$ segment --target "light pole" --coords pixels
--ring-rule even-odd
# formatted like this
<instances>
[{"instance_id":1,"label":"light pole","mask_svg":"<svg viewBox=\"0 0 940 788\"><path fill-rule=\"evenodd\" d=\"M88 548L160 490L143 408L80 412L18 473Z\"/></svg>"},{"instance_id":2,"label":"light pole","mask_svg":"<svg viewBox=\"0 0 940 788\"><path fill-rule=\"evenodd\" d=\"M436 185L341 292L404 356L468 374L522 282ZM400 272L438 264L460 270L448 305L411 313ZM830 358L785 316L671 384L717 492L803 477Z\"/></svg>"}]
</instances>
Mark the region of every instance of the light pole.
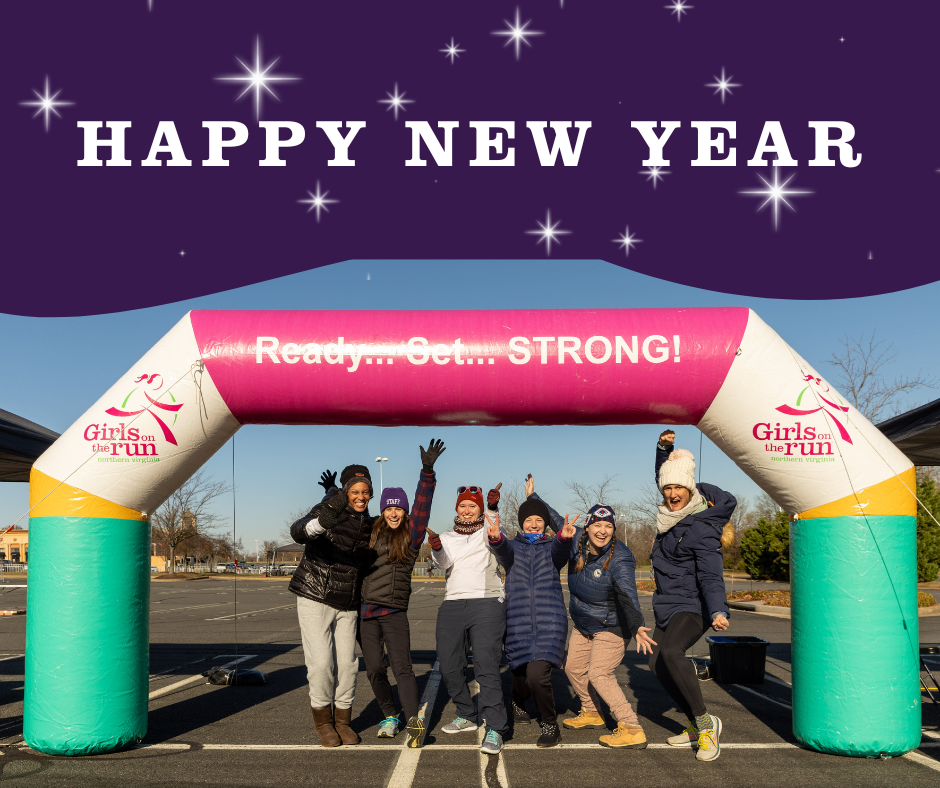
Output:
<instances>
[{"instance_id":1,"label":"light pole","mask_svg":"<svg viewBox=\"0 0 940 788\"><path fill-rule=\"evenodd\" d=\"M380 494L384 487L382 470L383 468L383 463L387 462L389 458L377 457L375 461L379 464L380 472Z\"/></svg>"},{"instance_id":2,"label":"light pole","mask_svg":"<svg viewBox=\"0 0 940 788\"><path fill-rule=\"evenodd\" d=\"M257 540L253 540L256 542L256 563L260 562L259 555L259 547L258 549L259 540L255 539Z\"/></svg>"}]
</instances>

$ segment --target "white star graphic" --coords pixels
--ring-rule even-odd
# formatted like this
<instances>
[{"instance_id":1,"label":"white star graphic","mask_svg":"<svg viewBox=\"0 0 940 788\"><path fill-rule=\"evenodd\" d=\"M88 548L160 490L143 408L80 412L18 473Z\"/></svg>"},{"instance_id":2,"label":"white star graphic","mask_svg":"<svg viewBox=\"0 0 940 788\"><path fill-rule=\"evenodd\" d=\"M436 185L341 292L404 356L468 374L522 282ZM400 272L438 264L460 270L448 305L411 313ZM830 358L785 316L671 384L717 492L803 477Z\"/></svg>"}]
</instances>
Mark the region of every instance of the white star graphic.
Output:
<instances>
[{"instance_id":1,"label":"white star graphic","mask_svg":"<svg viewBox=\"0 0 940 788\"><path fill-rule=\"evenodd\" d=\"M638 171L638 174L644 174L648 176L647 181L652 180L654 190L655 190L658 180L662 180L666 174L671 174L670 171L664 169L659 166L649 166L644 170Z\"/></svg>"},{"instance_id":2,"label":"white star graphic","mask_svg":"<svg viewBox=\"0 0 940 788\"><path fill-rule=\"evenodd\" d=\"M627 225L624 233L618 238L612 240L612 242L620 244L625 251L625 254L628 258L631 247L643 241L635 237L635 235L631 234L629 230L629 226Z\"/></svg>"},{"instance_id":3,"label":"white star graphic","mask_svg":"<svg viewBox=\"0 0 940 788\"><path fill-rule=\"evenodd\" d=\"M795 175L791 175L783 183L779 183L779 172L775 167L772 185L764 176L758 175L758 177L766 186L762 189L742 190L738 192L745 195L765 197L764 202L757 208L758 212L769 203L773 203L773 220L775 231L779 226L780 203L794 211L794 207L788 202L787 197L802 196L814 194L813 190L805 190L787 189L788 185Z\"/></svg>"},{"instance_id":4,"label":"white star graphic","mask_svg":"<svg viewBox=\"0 0 940 788\"><path fill-rule=\"evenodd\" d=\"M386 91L388 99L382 99L377 101L377 103L385 103L389 105L386 111L394 110L394 117L397 122L399 108L403 111L407 111L404 105L410 103L415 103L415 100L405 99L406 91L399 94L397 81L394 87L394 94Z\"/></svg>"},{"instance_id":5,"label":"white star graphic","mask_svg":"<svg viewBox=\"0 0 940 788\"><path fill-rule=\"evenodd\" d=\"M455 44L453 36L452 37L449 45L446 45L444 49L440 49L439 52L444 53L445 57L449 57L452 65L453 65L455 58L459 57L461 52L462 53L467 51L459 48L460 44Z\"/></svg>"},{"instance_id":6,"label":"white star graphic","mask_svg":"<svg viewBox=\"0 0 940 788\"><path fill-rule=\"evenodd\" d=\"M741 83L734 83L730 81L734 76L725 77L725 68L722 66L721 77L714 76L715 83L706 83L706 87L715 87L715 95L721 93L722 104L724 104L726 94L732 94L731 87L741 87Z\"/></svg>"},{"instance_id":7,"label":"white star graphic","mask_svg":"<svg viewBox=\"0 0 940 788\"><path fill-rule=\"evenodd\" d=\"M515 56L517 61L520 59L521 43L530 47L533 45L528 41L528 37L532 36L543 35L543 31L528 30L528 25L530 25L532 20L528 20L523 24L521 23L519 6L515 9L515 23L514 25L507 20L503 20L508 29L500 31L492 31L493 35L508 37L505 46L513 43L515 47Z\"/></svg>"},{"instance_id":8,"label":"white star graphic","mask_svg":"<svg viewBox=\"0 0 940 788\"><path fill-rule=\"evenodd\" d=\"M302 199L297 202L309 205L308 212L316 210L317 218L319 224L322 209L329 212L328 204L334 204L339 202L339 200L333 199L327 199L328 191L321 193L320 181L317 181L316 188L316 194L308 190L309 199Z\"/></svg>"},{"instance_id":9,"label":"white star graphic","mask_svg":"<svg viewBox=\"0 0 940 788\"><path fill-rule=\"evenodd\" d=\"M41 112L44 116L45 131L49 131L50 113L54 113L58 117L62 117L55 107L61 106L73 106L74 102L57 101L57 96L61 93L61 89L50 95L49 77L46 75L44 94L42 95L33 88L33 91L39 101L29 101L19 102L23 106L33 106L38 108L32 118L36 118Z\"/></svg>"},{"instance_id":10,"label":"white star graphic","mask_svg":"<svg viewBox=\"0 0 940 788\"><path fill-rule=\"evenodd\" d=\"M536 230L529 230L525 233L540 236L536 244L545 242L546 246L546 255L550 256L551 245L553 241L560 244L560 240L555 236L571 234L572 231L556 229L561 222L552 222L549 208L546 213L546 220L544 224L538 221L540 229Z\"/></svg>"},{"instance_id":11,"label":"white star graphic","mask_svg":"<svg viewBox=\"0 0 940 788\"><path fill-rule=\"evenodd\" d=\"M683 13L688 14L687 8L688 10L694 7L687 4L682 0L676 0L671 4L663 7L667 9L672 9L671 13L677 16L677 21L681 22L681 17Z\"/></svg>"},{"instance_id":12,"label":"white star graphic","mask_svg":"<svg viewBox=\"0 0 940 788\"><path fill-rule=\"evenodd\" d=\"M236 56L237 61L245 71L245 75L239 75L216 77L217 81L229 81L246 83L245 89L237 96L236 100L240 99L252 89L254 93L255 113L256 119L260 119L263 92L267 92L273 98L280 100L269 84L276 82L300 81L300 77L286 76L277 76L269 73L280 58L276 58L267 65L262 68L262 60L260 36L256 40L254 67L249 66Z\"/></svg>"}]
</instances>

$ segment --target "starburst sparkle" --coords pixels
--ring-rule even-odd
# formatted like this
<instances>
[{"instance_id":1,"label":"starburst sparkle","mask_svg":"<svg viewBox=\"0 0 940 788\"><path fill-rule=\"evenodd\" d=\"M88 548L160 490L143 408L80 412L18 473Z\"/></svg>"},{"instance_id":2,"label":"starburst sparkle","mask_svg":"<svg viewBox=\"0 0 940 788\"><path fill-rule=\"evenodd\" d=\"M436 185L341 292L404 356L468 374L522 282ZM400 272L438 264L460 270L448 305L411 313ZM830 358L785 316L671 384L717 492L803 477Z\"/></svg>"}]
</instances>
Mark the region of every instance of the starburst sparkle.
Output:
<instances>
[{"instance_id":1,"label":"starburst sparkle","mask_svg":"<svg viewBox=\"0 0 940 788\"><path fill-rule=\"evenodd\" d=\"M299 77L274 75L269 72L281 58L276 58L265 66L262 66L262 60L260 36L256 40L254 63L253 67L248 65L236 56L237 61L245 71L245 75L234 75L217 77L217 81L228 81L246 83L245 89L237 96L236 100L240 99L250 91L254 92L255 115L256 120L261 118L262 98L265 92L275 99L280 100L269 84L276 82L301 81Z\"/></svg>"},{"instance_id":2,"label":"starburst sparkle","mask_svg":"<svg viewBox=\"0 0 940 788\"><path fill-rule=\"evenodd\" d=\"M637 173L647 175L647 181L652 181L654 190L655 190L658 181L663 180L665 175L670 174L670 171L666 170L659 166L650 166L643 170L642 170Z\"/></svg>"},{"instance_id":3,"label":"starburst sparkle","mask_svg":"<svg viewBox=\"0 0 940 788\"><path fill-rule=\"evenodd\" d=\"M439 52L444 53L446 57L450 58L452 66L456 57L457 58L461 55L459 54L467 51L460 48L460 44L455 44L453 36L449 45L446 45L445 48L439 50Z\"/></svg>"},{"instance_id":4,"label":"starburst sparkle","mask_svg":"<svg viewBox=\"0 0 940 788\"><path fill-rule=\"evenodd\" d=\"M321 192L320 182L317 181L315 194L307 189L307 192L310 198L298 200L299 203L306 204L310 206L306 212L316 210L316 215L318 224L321 216L321 210L329 212L328 204L337 204L339 200L326 198L330 191Z\"/></svg>"},{"instance_id":5,"label":"starburst sparkle","mask_svg":"<svg viewBox=\"0 0 940 788\"><path fill-rule=\"evenodd\" d=\"M405 104L414 103L414 100L404 98L406 91L399 94L398 83L395 83L394 90L394 94L386 91L387 99L381 99L376 103L383 103L388 104L387 111L394 110L394 117L397 122L399 109L402 111L407 111Z\"/></svg>"},{"instance_id":6,"label":"starburst sparkle","mask_svg":"<svg viewBox=\"0 0 940 788\"><path fill-rule=\"evenodd\" d=\"M55 107L64 106L73 106L74 102L57 101L57 97L61 93L61 89L52 94L50 92L49 77L45 76L45 82L44 95L33 89L33 93L37 96L38 101L28 101L20 102L22 106L31 106L38 107L32 118L37 117L41 112L44 116L44 121L45 129L48 133L50 120L50 113L54 113L58 117L62 117Z\"/></svg>"},{"instance_id":7,"label":"starburst sparkle","mask_svg":"<svg viewBox=\"0 0 940 788\"><path fill-rule=\"evenodd\" d=\"M515 12L515 24L511 23L506 19L503 23L507 26L507 30L493 31L492 35L503 36L507 38L505 46L514 44L516 60L520 60L521 44L531 47L528 37L541 35L545 34L541 31L529 30L528 27L531 23L531 19L521 24L520 10L517 6Z\"/></svg>"},{"instance_id":8,"label":"starburst sparkle","mask_svg":"<svg viewBox=\"0 0 940 788\"><path fill-rule=\"evenodd\" d=\"M671 13L677 16L677 21L681 22L681 17L683 13L688 14L687 8L688 10L694 7L686 4L683 0L676 0L671 4L663 7L667 9L671 9Z\"/></svg>"},{"instance_id":9,"label":"starburst sparkle","mask_svg":"<svg viewBox=\"0 0 940 788\"><path fill-rule=\"evenodd\" d=\"M779 172L775 169L772 183L759 174L758 177L764 184L766 188L760 189L742 190L738 193L750 196L765 197L764 202L757 208L758 212L771 203L773 208L773 222L775 231L779 228L780 204L784 205L794 212L794 208L786 198L790 197L811 195L815 192L811 190L800 190L787 188L789 183L794 179L795 173L781 183L779 179Z\"/></svg>"},{"instance_id":10,"label":"starburst sparkle","mask_svg":"<svg viewBox=\"0 0 940 788\"><path fill-rule=\"evenodd\" d=\"M571 231L557 229L560 221L553 223L551 219L550 208L546 213L546 219L545 223L537 221L540 229L526 231L526 234L541 236L536 243L540 243L544 242L546 246L546 255L550 257L552 241L559 244L562 243L557 236L571 234Z\"/></svg>"},{"instance_id":11,"label":"starburst sparkle","mask_svg":"<svg viewBox=\"0 0 940 788\"><path fill-rule=\"evenodd\" d=\"M733 75L726 77L724 67L722 67L721 73L721 77L714 76L715 83L706 83L705 87L711 87L715 88L715 95L721 94L722 105L724 104L726 95L732 93L731 88L742 87L740 83L732 83Z\"/></svg>"},{"instance_id":12,"label":"starburst sparkle","mask_svg":"<svg viewBox=\"0 0 940 788\"><path fill-rule=\"evenodd\" d=\"M624 233L618 238L612 240L612 242L620 244L621 248L625 250L625 254L628 258L630 249L635 245L642 242L642 239L635 238L635 235L630 233L629 226L627 225Z\"/></svg>"}]
</instances>

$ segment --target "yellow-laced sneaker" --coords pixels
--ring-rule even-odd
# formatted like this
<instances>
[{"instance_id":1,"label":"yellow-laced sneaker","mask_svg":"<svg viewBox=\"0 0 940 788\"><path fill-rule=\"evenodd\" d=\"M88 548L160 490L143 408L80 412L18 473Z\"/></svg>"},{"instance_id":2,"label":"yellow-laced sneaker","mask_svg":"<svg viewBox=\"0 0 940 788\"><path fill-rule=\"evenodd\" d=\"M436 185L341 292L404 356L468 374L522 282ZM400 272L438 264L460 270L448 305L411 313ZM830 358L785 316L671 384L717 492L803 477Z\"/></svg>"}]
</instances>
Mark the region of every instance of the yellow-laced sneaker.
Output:
<instances>
[{"instance_id":1,"label":"yellow-laced sneaker","mask_svg":"<svg viewBox=\"0 0 940 788\"><path fill-rule=\"evenodd\" d=\"M666 739L668 745L677 747L682 746L691 746L697 743L699 734L694 721L690 721L688 726L679 734Z\"/></svg>"},{"instance_id":2,"label":"yellow-laced sneaker","mask_svg":"<svg viewBox=\"0 0 940 788\"><path fill-rule=\"evenodd\" d=\"M602 728L606 728L606 723L603 717L596 711L590 712L582 708L575 717L563 720L564 727L572 729L579 729L584 728L589 729Z\"/></svg>"},{"instance_id":3,"label":"yellow-laced sneaker","mask_svg":"<svg viewBox=\"0 0 940 788\"><path fill-rule=\"evenodd\" d=\"M717 716L711 715L713 727L699 732L698 741L698 749L696 753L696 758L701 761L712 761L718 758L720 753L719 738L721 733L722 727L721 721Z\"/></svg>"},{"instance_id":4,"label":"yellow-laced sneaker","mask_svg":"<svg viewBox=\"0 0 940 788\"><path fill-rule=\"evenodd\" d=\"M624 723L620 723L616 729L610 734L599 738L600 744L606 747L619 748L644 749L647 747L647 741L642 727L638 725L632 725Z\"/></svg>"}]
</instances>

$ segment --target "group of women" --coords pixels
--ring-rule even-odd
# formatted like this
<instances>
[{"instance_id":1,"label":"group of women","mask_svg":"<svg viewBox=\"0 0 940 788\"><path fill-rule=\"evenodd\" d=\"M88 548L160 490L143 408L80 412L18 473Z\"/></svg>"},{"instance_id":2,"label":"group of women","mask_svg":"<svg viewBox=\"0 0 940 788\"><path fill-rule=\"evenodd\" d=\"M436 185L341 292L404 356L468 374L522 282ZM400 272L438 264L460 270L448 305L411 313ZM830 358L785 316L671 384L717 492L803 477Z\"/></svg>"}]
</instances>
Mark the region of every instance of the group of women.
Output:
<instances>
[{"instance_id":1,"label":"group of women","mask_svg":"<svg viewBox=\"0 0 940 788\"><path fill-rule=\"evenodd\" d=\"M656 451L655 477L662 496L651 560L656 589L653 597L654 629L646 626L637 596L634 555L615 536L615 511L601 502L590 508L582 527L553 509L535 491L531 474L526 480L526 498L518 512L519 530L511 540L499 522L500 484L485 495L481 486L458 487L453 530L438 534L427 528L436 481L433 466L445 449L440 440L421 448L422 467L413 507L400 487L382 490L379 517L367 514L373 486L366 466L348 465L336 487L336 473L325 472L320 479L327 496L290 528L293 538L306 548L289 588L296 594L314 724L322 746L353 745L361 740L349 725L358 665L354 647L358 638L375 697L385 716L377 736L396 737L404 721L408 747L421 747L425 732L411 660L407 610L417 552L427 536L434 566L446 573L446 591L437 617L436 644L441 674L458 715L441 729L451 735L487 727L480 750L498 754L510 726L532 723L525 703L532 698L540 716L539 747L551 747L561 740L551 681L553 668L563 668L582 705L576 715L561 722L565 728L608 728L598 701L603 700L618 725L598 740L606 747L643 749L648 745L644 730L614 675L631 640L648 659L651 670L688 720L686 729L666 741L673 746L695 746L697 760L713 761L720 753L721 720L707 712L696 673L685 652L709 629L726 630L729 616L722 573L721 539L736 504L732 495L712 485L696 483L694 457L686 450L674 450L674 431L661 434ZM503 695L500 666L504 651L513 680L509 711ZM385 652L396 679L403 716L398 715L387 676ZM469 650L479 691L475 704L466 677ZM566 568L570 603L565 610L560 573ZM574 626L568 639L568 614Z\"/></svg>"}]
</instances>

